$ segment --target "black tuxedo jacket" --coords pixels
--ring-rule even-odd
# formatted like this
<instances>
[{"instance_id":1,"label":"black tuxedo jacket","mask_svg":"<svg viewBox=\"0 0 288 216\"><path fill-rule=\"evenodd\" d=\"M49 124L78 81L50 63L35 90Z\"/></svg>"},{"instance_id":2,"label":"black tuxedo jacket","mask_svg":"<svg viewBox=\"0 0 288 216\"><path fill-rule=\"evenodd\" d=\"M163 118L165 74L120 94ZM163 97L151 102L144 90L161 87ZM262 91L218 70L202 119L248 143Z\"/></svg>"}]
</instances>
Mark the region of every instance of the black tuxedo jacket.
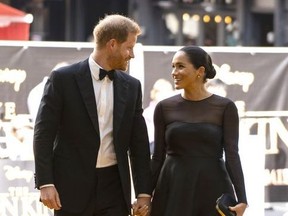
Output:
<instances>
[{"instance_id":1,"label":"black tuxedo jacket","mask_svg":"<svg viewBox=\"0 0 288 216\"><path fill-rule=\"evenodd\" d=\"M84 61L53 71L45 86L44 93L40 105L35 123L34 142L35 166L35 183L37 188L42 185L54 183L59 193L63 210L76 213L81 211L86 207L87 203L91 198L95 185L95 168L100 141L97 110L90 69L89 70L88 59ZM116 71L113 83L114 91L113 134L113 138L121 181L127 205L127 209L131 207L131 190L129 166L129 155L130 159L135 190L135 194L144 193L151 194L151 176L149 163L150 157L147 130L145 121L142 115L142 94L140 81L125 73L120 71Z\"/></svg>"}]
</instances>

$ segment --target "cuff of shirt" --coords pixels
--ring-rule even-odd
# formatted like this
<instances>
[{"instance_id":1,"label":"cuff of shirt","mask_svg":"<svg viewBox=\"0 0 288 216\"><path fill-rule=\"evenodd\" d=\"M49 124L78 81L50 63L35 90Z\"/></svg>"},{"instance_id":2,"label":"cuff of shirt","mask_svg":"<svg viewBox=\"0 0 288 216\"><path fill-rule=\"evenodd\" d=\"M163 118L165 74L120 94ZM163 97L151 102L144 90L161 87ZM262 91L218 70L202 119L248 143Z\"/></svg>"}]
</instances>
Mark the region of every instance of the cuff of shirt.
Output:
<instances>
[{"instance_id":1,"label":"cuff of shirt","mask_svg":"<svg viewBox=\"0 0 288 216\"><path fill-rule=\"evenodd\" d=\"M152 195L146 194L138 194L137 198L150 198L151 196Z\"/></svg>"},{"instance_id":2,"label":"cuff of shirt","mask_svg":"<svg viewBox=\"0 0 288 216\"><path fill-rule=\"evenodd\" d=\"M54 188L54 184L46 184L39 187L41 190L42 188L49 187L53 186Z\"/></svg>"}]
</instances>

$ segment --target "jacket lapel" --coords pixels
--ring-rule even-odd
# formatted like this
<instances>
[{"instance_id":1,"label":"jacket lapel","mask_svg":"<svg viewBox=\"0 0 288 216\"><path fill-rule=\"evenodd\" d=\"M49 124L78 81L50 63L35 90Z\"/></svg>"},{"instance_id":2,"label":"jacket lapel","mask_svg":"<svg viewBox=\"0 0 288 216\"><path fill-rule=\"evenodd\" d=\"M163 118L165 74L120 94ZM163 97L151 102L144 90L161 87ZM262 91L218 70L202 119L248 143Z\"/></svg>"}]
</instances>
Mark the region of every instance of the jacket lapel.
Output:
<instances>
[{"instance_id":1,"label":"jacket lapel","mask_svg":"<svg viewBox=\"0 0 288 216\"><path fill-rule=\"evenodd\" d=\"M113 119L113 132L114 138L116 137L123 118L124 117L123 115L125 112L125 107L127 103L128 95L128 89L129 83L127 79L123 76L120 74L124 72L115 72L115 78L113 82L114 88L114 100Z\"/></svg>"},{"instance_id":2,"label":"jacket lapel","mask_svg":"<svg viewBox=\"0 0 288 216\"><path fill-rule=\"evenodd\" d=\"M99 130L98 119L96 104L93 86L91 74L88 63L88 59L86 59L86 60L80 63L80 69L78 73L76 73L76 81L78 84L82 98L94 127L97 133L99 134Z\"/></svg>"}]
</instances>

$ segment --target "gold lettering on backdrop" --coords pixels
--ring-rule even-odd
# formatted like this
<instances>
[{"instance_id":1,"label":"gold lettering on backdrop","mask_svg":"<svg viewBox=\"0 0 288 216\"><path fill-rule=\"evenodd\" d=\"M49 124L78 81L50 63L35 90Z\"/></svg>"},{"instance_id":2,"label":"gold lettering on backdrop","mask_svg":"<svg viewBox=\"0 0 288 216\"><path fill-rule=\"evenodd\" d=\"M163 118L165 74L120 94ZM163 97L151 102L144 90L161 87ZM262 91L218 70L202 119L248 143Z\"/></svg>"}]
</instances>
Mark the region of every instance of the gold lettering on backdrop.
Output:
<instances>
[{"instance_id":1,"label":"gold lettering on backdrop","mask_svg":"<svg viewBox=\"0 0 288 216\"><path fill-rule=\"evenodd\" d=\"M244 92L248 92L249 90L250 85L253 83L254 79L254 74L251 72L242 72L238 71L232 72L231 70L231 66L227 64L223 64L220 66L213 64L214 67L217 72L216 74L216 78L218 78L228 85L230 85L237 84L242 86L243 93Z\"/></svg>"},{"instance_id":2,"label":"gold lettering on backdrop","mask_svg":"<svg viewBox=\"0 0 288 216\"><path fill-rule=\"evenodd\" d=\"M8 193L0 193L0 215L18 216L20 215L27 216L40 216L38 215L45 216L52 216L53 214L53 210L49 209L42 204L39 200L39 192L31 192L28 187L9 187L8 189Z\"/></svg>"},{"instance_id":3,"label":"gold lettering on backdrop","mask_svg":"<svg viewBox=\"0 0 288 216\"><path fill-rule=\"evenodd\" d=\"M284 115L288 114L287 112L283 111L266 112L264 111L258 113L259 117L257 115L257 112L246 112L245 117L241 118L240 123L240 130L243 136L255 135L266 145L266 149L265 154L279 154L278 144L279 140L283 141L283 142L288 149L288 130L285 126L286 124L281 120L280 116L284 116ZM251 135L253 126L257 130ZM253 115L258 117L248 117ZM260 113L263 117L260 117ZM270 116L266 118L265 116ZM287 116L286 121L287 123Z\"/></svg>"},{"instance_id":4,"label":"gold lettering on backdrop","mask_svg":"<svg viewBox=\"0 0 288 216\"><path fill-rule=\"evenodd\" d=\"M19 166L15 166L15 167L8 165L4 165L3 170L5 171L5 175L8 180L23 179L25 179L27 183L31 182L31 181L33 178L33 172L29 170L21 170Z\"/></svg>"},{"instance_id":5,"label":"gold lettering on backdrop","mask_svg":"<svg viewBox=\"0 0 288 216\"><path fill-rule=\"evenodd\" d=\"M283 168L285 169L276 169L268 170L270 169L265 169L265 186L274 185L288 185L288 168Z\"/></svg>"},{"instance_id":6,"label":"gold lettering on backdrop","mask_svg":"<svg viewBox=\"0 0 288 216\"><path fill-rule=\"evenodd\" d=\"M277 154L279 153L278 144L278 136L279 136L287 147L288 147L287 131L279 118L245 118L240 121L240 127L244 134L249 135L253 126L254 127L256 128L255 136L258 136L259 140L264 141L262 142L266 144L266 149L265 153L268 154ZM267 131L269 134L269 136L267 136Z\"/></svg>"},{"instance_id":7,"label":"gold lettering on backdrop","mask_svg":"<svg viewBox=\"0 0 288 216\"><path fill-rule=\"evenodd\" d=\"M20 87L21 83L25 81L26 77L26 72L25 70L15 69L11 69L5 68L4 70L0 69L0 82L5 83L3 82L7 82L13 84L14 84L14 91L18 92L20 89Z\"/></svg>"},{"instance_id":8,"label":"gold lettering on backdrop","mask_svg":"<svg viewBox=\"0 0 288 216\"><path fill-rule=\"evenodd\" d=\"M246 137L245 142L249 145L254 144L249 142L249 137L256 137L257 142L262 143L265 147L265 154L268 155L276 154L280 154L279 142L283 143L285 148L288 148L288 127L287 129L288 111L247 111L240 119L240 137ZM288 185L288 168L276 168L274 169L265 169L264 176L265 174L265 186L273 185L277 186L282 185Z\"/></svg>"}]
</instances>

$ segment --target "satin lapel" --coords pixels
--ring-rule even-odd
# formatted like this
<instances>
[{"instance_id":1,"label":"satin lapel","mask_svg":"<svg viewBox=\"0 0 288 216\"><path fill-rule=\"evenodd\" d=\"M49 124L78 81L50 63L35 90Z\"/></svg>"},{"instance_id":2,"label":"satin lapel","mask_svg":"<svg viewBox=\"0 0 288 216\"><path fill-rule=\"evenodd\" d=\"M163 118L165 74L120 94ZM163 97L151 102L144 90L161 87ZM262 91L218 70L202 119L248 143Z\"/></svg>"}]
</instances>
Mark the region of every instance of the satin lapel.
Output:
<instances>
[{"instance_id":1,"label":"satin lapel","mask_svg":"<svg viewBox=\"0 0 288 216\"><path fill-rule=\"evenodd\" d=\"M82 95L83 101L85 105L91 120L96 131L99 135L99 131L98 118L96 104L93 86L91 74L88 63L88 60L85 61L81 63L79 74L78 72L76 75L76 80L78 84L81 95Z\"/></svg>"},{"instance_id":2,"label":"satin lapel","mask_svg":"<svg viewBox=\"0 0 288 216\"><path fill-rule=\"evenodd\" d=\"M125 107L127 103L128 95L127 97L128 91L128 84L129 86L128 80L124 77L119 74L124 72L116 72L115 75L116 76L113 82L114 86L114 101L113 120L113 127L114 141L117 134L123 118L123 115L125 111Z\"/></svg>"}]
</instances>

